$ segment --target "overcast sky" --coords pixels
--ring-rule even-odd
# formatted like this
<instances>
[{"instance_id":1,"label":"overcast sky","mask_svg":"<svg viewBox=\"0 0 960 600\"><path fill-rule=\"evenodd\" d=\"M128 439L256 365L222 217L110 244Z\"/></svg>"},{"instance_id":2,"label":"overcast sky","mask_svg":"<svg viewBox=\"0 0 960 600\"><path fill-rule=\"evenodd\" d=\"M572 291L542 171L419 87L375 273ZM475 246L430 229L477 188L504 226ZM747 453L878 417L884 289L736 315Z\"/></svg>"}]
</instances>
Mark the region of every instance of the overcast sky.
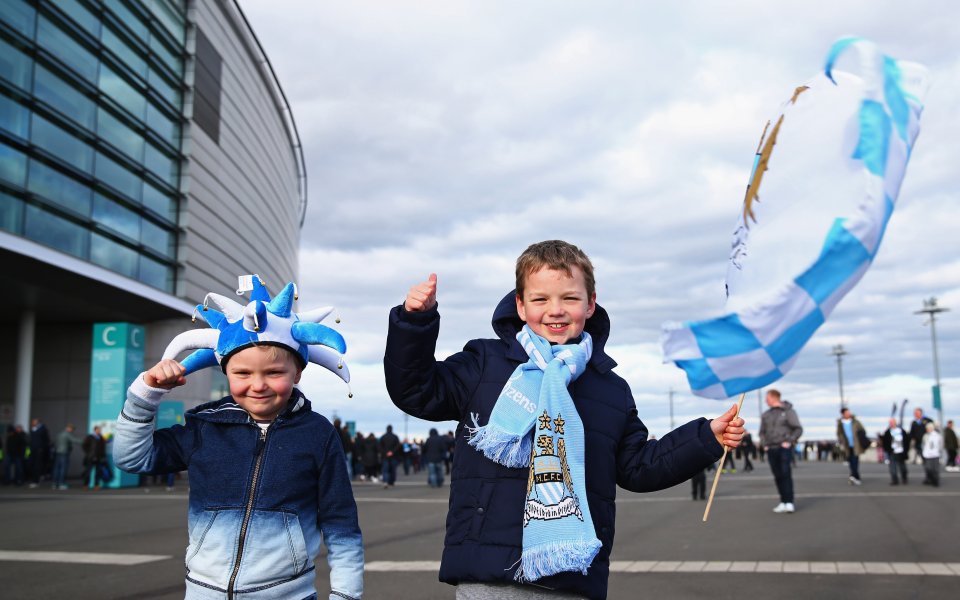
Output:
<instances>
[{"instance_id":1,"label":"overcast sky","mask_svg":"<svg viewBox=\"0 0 960 600\"><path fill-rule=\"evenodd\" d=\"M843 361L844 394L871 433L885 428L892 404L905 398L930 412L933 366L930 329L916 312L931 295L953 310L936 321L946 417L960 417L960 51L960 4L953 2L684 2L680 3L584 2L241 0L241 4L266 51L290 101L305 149L310 209L300 237L301 310L332 303L341 310L354 398L326 370L307 369L302 386L321 412L355 421L362 432L382 432L387 423L421 436L431 425L411 418L407 424L385 394L382 365L388 309L401 302L410 285L437 271L442 321L438 358L458 351L469 338L491 337L490 316L497 301L513 287L513 260L531 242L561 237L582 247L595 263L599 303L610 312L613 328L608 350L631 386L643 421L658 436L670 429L668 392L673 388L676 425L696 416L716 416L727 404L692 396L682 371L661 361L658 338L663 321L706 318L719 315L730 237L763 125L797 86L821 70L828 48L839 37L853 33L874 40L887 55L925 63L933 75L920 134L893 219L873 267L804 349L794 369L776 385L795 406L810 439L834 437L839 400L837 364L828 351L839 342L849 353ZM750 430L757 432L758 397L750 393L743 411Z\"/></svg>"}]
</instances>

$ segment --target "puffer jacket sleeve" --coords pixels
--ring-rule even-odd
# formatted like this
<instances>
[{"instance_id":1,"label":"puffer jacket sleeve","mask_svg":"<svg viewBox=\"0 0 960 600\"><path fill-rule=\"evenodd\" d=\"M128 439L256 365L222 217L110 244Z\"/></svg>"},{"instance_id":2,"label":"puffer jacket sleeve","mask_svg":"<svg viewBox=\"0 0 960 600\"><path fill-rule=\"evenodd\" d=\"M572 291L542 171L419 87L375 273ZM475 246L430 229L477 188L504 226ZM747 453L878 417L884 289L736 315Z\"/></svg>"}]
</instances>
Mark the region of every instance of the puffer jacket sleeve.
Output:
<instances>
[{"instance_id":1,"label":"puffer jacket sleeve","mask_svg":"<svg viewBox=\"0 0 960 600\"><path fill-rule=\"evenodd\" d=\"M386 386L391 399L398 408L410 415L430 421L460 420L469 399L479 382L483 364L483 346L477 341L468 343L464 350L442 361L435 360L436 343L439 332L440 315L436 308L422 312L407 312L402 305L391 309L384 364Z\"/></svg>"},{"instance_id":2,"label":"puffer jacket sleeve","mask_svg":"<svg viewBox=\"0 0 960 600\"><path fill-rule=\"evenodd\" d=\"M697 419L681 426L657 440L648 440L648 431L639 418L634 404L629 411L625 428L617 450L617 484L625 489L635 492L650 492L668 488L683 482L719 459L724 451L713 434L708 420L703 418Z\"/></svg>"},{"instance_id":3,"label":"puffer jacket sleeve","mask_svg":"<svg viewBox=\"0 0 960 600\"><path fill-rule=\"evenodd\" d=\"M352 492L350 480L347 475L343 450L337 435L331 435L324 449L318 481L318 525L328 550L327 559L330 569L330 600L359 599L363 593L364 552L356 505Z\"/></svg>"},{"instance_id":4,"label":"puffer jacket sleeve","mask_svg":"<svg viewBox=\"0 0 960 600\"><path fill-rule=\"evenodd\" d=\"M157 474L181 471L187 468L197 432L190 426L177 425L155 431L155 421L158 408L168 390L147 386L141 373L128 388L127 398L116 423L113 451L114 461L118 468L130 473Z\"/></svg>"}]
</instances>

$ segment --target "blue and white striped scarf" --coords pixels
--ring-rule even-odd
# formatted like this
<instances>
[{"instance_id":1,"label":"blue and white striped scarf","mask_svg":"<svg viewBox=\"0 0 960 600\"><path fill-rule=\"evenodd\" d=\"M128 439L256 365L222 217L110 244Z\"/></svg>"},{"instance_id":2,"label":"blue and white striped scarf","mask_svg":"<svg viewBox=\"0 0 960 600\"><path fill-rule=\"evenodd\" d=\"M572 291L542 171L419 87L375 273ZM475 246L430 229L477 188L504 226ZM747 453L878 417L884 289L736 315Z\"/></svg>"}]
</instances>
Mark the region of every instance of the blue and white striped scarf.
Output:
<instances>
[{"instance_id":1,"label":"blue and white striped scarf","mask_svg":"<svg viewBox=\"0 0 960 600\"><path fill-rule=\"evenodd\" d=\"M601 547L601 542L596 536L586 497L584 478L584 428L566 386L583 373L592 354L592 337L584 331L580 343L553 346L525 325L516 337L530 357L527 362L518 366L501 391L487 424L470 430L470 444L490 459L505 466L530 469L524 508L524 524L521 561L514 578L519 581L532 581L564 571L578 571L584 574Z\"/></svg>"}]
</instances>

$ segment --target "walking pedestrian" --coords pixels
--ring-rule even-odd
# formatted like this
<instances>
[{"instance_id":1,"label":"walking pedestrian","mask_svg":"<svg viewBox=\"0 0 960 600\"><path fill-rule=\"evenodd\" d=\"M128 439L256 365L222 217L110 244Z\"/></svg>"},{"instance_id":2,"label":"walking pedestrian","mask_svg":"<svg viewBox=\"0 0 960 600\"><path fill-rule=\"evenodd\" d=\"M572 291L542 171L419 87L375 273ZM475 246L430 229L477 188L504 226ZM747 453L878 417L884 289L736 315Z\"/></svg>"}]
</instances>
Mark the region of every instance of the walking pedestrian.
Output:
<instances>
[{"instance_id":1,"label":"walking pedestrian","mask_svg":"<svg viewBox=\"0 0 960 600\"><path fill-rule=\"evenodd\" d=\"M958 438L954 428L954 424L953 420L948 420L943 434L944 442L944 448L947 454L947 461L945 470L949 472L960 472L960 466L957 465L958 443Z\"/></svg>"},{"instance_id":2,"label":"walking pedestrian","mask_svg":"<svg viewBox=\"0 0 960 600\"><path fill-rule=\"evenodd\" d=\"M399 439L393 432L392 425L387 425L386 432L380 439L380 444L379 448L382 465L382 478L385 489L394 486L396 479L396 473L397 463L400 457L402 447Z\"/></svg>"},{"instance_id":3,"label":"walking pedestrian","mask_svg":"<svg viewBox=\"0 0 960 600\"><path fill-rule=\"evenodd\" d=\"M845 454L849 469L849 481L851 485L861 486L861 481L859 469L859 457L869 446L869 441L863 426L848 407L842 407L841 412L841 417L837 422L837 436L838 442Z\"/></svg>"},{"instance_id":4,"label":"walking pedestrian","mask_svg":"<svg viewBox=\"0 0 960 600\"><path fill-rule=\"evenodd\" d=\"M915 461L918 465L922 463L922 439L926 432L926 425L934 421L924 415L922 408L919 407L914 410L914 419L911 424L909 434L915 454Z\"/></svg>"},{"instance_id":5,"label":"walking pedestrian","mask_svg":"<svg viewBox=\"0 0 960 600\"><path fill-rule=\"evenodd\" d=\"M924 461L925 477L923 483L931 485L935 487L939 487L939 477L940 461L943 448L943 442L941 434L936 429L935 425L932 421L926 424L926 433L922 439L922 444L921 453Z\"/></svg>"},{"instance_id":6,"label":"walking pedestrian","mask_svg":"<svg viewBox=\"0 0 960 600\"><path fill-rule=\"evenodd\" d=\"M56 439L54 455L53 474L52 489L64 490L68 489L66 482L67 473L69 468L70 457L74 443L82 443L82 440L72 435L75 429L73 424L71 423L65 426L64 430L59 433Z\"/></svg>"},{"instance_id":7,"label":"walking pedestrian","mask_svg":"<svg viewBox=\"0 0 960 600\"><path fill-rule=\"evenodd\" d=\"M440 436L436 428L431 428L428 437L423 446L422 459L426 464L428 473L428 484L431 487L442 487L444 480L444 472L443 463L446 457L447 453L446 449L447 445L443 437Z\"/></svg>"},{"instance_id":8,"label":"walking pedestrian","mask_svg":"<svg viewBox=\"0 0 960 600\"><path fill-rule=\"evenodd\" d=\"M791 465L793 457L793 448L803 431L799 419L790 402L782 400L780 391L771 388L766 395L766 402L769 408L761 415L760 442L766 453L768 463L774 476L780 499L780 503L772 510L776 513L793 513L795 509Z\"/></svg>"},{"instance_id":9,"label":"walking pedestrian","mask_svg":"<svg viewBox=\"0 0 960 600\"><path fill-rule=\"evenodd\" d=\"M29 451L27 459L27 471L30 482L28 487L33 488L38 487L40 481L47 472L47 466L49 462L51 441L49 431L39 418L34 417L31 422L31 427L29 435Z\"/></svg>"}]
</instances>

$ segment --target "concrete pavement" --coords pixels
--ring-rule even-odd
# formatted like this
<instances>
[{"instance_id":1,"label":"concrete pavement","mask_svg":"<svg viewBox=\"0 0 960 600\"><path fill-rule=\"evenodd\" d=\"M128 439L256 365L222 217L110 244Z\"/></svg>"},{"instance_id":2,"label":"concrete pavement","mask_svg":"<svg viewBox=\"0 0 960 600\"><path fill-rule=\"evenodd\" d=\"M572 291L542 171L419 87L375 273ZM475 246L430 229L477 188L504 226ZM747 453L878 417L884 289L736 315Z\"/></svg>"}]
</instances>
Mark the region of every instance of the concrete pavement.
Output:
<instances>
[{"instance_id":1,"label":"concrete pavement","mask_svg":"<svg viewBox=\"0 0 960 600\"><path fill-rule=\"evenodd\" d=\"M798 510L792 516L771 513L778 500L767 466L759 462L754 473L723 474L708 524L701 523L704 502L690 500L689 483L655 494L618 493L617 535L612 561L609 598L800 598L941 598L953 596L960 587L960 474L942 473L942 487L920 486L922 468L911 465L911 485L891 487L884 465L862 464L864 486L848 486L845 467L839 463L802 463L794 474ZM0 576L3 598L182 598L183 556L186 544L186 490L184 485L169 493L162 488L104 491L0 488ZM422 474L401 478L394 489L358 482L355 487L367 555L366 598L452 599L455 588L437 582L436 569L440 557L449 488L429 489ZM318 589L327 590L326 565L318 563Z\"/></svg>"}]
</instances>

